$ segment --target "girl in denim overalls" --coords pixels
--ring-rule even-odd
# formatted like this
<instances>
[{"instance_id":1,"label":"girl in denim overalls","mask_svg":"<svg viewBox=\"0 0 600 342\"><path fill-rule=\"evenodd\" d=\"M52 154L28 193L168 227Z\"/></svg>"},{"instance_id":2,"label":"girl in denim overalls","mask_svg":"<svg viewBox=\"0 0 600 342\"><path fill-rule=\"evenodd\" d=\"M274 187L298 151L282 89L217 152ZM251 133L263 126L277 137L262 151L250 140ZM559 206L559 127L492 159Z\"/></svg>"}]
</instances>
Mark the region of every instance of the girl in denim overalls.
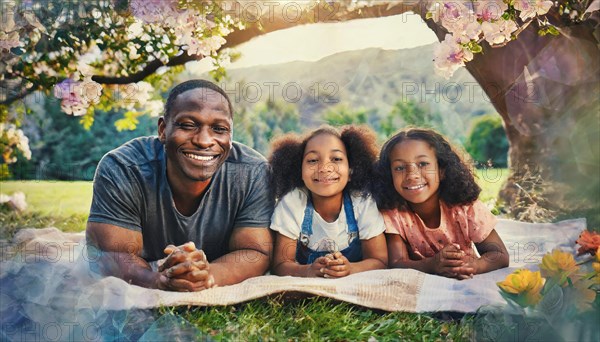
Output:
<instances>
[{"instance_id":1,"label":"girl in denim overalls","mask_svg":"<svg viewBox=\"0 0 600 342\"><path fill-rule=\"evenodd\" d=\"M325 125L303 137L287 134L273 142L270 162L273 173L273 189L278 202L272 218L271 228L277 232L272 270L274 274L310 277L341 277L362 271L387 268L387 250L383 232L385 228L383 219L374 201L366 191L377 152L376 139L371 129L361 126L348 126L336 129Z\"/></svg>"}]
</instances>

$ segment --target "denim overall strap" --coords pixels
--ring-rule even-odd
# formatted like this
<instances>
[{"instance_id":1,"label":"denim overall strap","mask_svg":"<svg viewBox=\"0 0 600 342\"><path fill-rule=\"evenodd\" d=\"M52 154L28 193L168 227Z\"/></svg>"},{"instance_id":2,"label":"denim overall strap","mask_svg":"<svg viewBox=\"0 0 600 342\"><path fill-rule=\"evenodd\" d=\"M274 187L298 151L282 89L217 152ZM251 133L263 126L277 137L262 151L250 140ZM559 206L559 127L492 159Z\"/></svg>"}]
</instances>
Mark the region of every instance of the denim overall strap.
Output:
<instances>
[{"instance_id":1,"label":"denim overall strap","mask_svg":"<svg viewBox=\"0 0 600 342\"><path fill-rule=\"evenodd\" d=\"M315 252L308 248L309 238L312 234L312 224L313 212L314 208L311 200L308 194L307 202L305 207L303 220L301 226L301 230L300 234L298 238L296 252L296 261L300 264L311 264L317 258L326 254L325 252L321 255L315 255Z\"/></svg>"},{"instance_id":2,"label":"denim overall strap","mask_svg":"<svg viewBox=\"0 0 600 342\"><path fill-rule=\"evenodd\" d=\"M354 212L351 198L348 192L344 192L344 208L346 217L348 234L348 246L340 252L351 262L356 262L362 260L362 249L361 242L359 238L359 231L358 226Z\"/></svg>"},{"instance_id":3,"label":"denim overall strap","mask_svg":"<svg viewBox=\"0 0 600 342\"><path fill-rule=\"evenodd\" d=\"M343 196L345 214L348 227L348 233L356 233L357 236L358 234L358 225L355 216L353 208L353 206L351 198L348 192L344 192L344 198Z\"/></svg>"}]
</instances>

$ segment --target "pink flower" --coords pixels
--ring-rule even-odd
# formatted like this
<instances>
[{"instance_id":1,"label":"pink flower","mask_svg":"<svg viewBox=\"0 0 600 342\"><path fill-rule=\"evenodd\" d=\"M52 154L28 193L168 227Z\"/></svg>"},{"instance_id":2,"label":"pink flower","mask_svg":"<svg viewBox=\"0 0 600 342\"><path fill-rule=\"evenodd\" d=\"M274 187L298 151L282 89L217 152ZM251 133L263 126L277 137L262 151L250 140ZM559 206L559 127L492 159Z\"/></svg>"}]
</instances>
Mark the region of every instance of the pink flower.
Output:
<instances>
[{"instance_id":1,"label":"pink flower","mask_svg":"<svg viewBox=\"0 0 600 342\"><path fill-rule=\"evenodd\" d=\"M436 74L445 77L446 79L450 78L457 69L465 65L465 62L472 60L473 56L472 52L460 45L456 39L451 35L447 34L443 42L442 42L434 48L434 65Z\"/></svg>"},{"instance_id":2,"label":"pink flower","mask_svg":"<svg viewBox=\"0 0 600 342\"><path fill-rule=\"evenodd\" d=\"M471 10L461 1L436 1L430 6L429 11L433 20L439 23L451 33L459 30L467 24L465 22L472 22L476 19L472 14Z\"/></svg>"},{"instance_id":3,"label":"pink flower","mask_svg":"<svg viewBox=\"0 0 600 342\"><path fill-rule=\"evenodd\" d=\"M16 31L9 33L5 33L4 31L0 30L0 51L5 50L9 50L15 47L18 47L22 45L22 44L19 39L19 35L17 31Z\"/></svg>"},{"instance_id":4,"label":"pink flower","mask_svg":"<svg viewBox=\"0 0 600 342\"><path fill-rule=\"evenodd\" d=\"M177 7L178 0L131 0L130 5L131 11L135 17L148 24L160 22L171 16L170 15Z\"/></svg>"},{"instance_id":5,"label":"pink flower","mask_svg":"<svg viewBox=\"0 0 600 342\"><path fill-rule=\"evenodd\" d=\"M85 115L91 103L97 103L101 94L101 85L89 79L84 80L84 82L77 82L70 79L66 79L54 87L54 95L61 100L61 109L67 114L77 116Z\"/></svg>"},{"instance_id":6,"label":"pink flower","mask_svg":"<svg viewBox=\"0 0 600 342\"><path fill-rule=\"evenodd\" d=\"M475 12L479 20L491 22L493 20L497 20L501 18L501 17L508 8L508 5L501 0L485 0L476 2L476 8Z\"/></svg>"}]
</instances>

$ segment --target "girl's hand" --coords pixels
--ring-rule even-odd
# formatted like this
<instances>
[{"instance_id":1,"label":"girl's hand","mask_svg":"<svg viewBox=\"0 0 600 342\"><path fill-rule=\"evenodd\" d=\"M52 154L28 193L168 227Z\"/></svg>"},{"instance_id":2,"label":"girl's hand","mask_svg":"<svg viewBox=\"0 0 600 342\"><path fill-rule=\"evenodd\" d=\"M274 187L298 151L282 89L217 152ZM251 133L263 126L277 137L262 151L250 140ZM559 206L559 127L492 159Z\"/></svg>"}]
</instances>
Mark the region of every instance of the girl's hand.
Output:
<instances>
[{"instance_id":1,"label":"girl's hand","mask_svg":"<svg viewBox=\"0 0 600 342\"><path fill-rule=\"evenodd\" d=\"M339 251L332 254L326 256L329 260L326 266L322 271L325 278L337 278L346 276L350 274L350 261Z\"/></svg>"},{"instance_id":2,"label":"girl's hand","mask_svg":"<svg viewBox=\"0 0 600 342\"><path fill-rule=\"evenodd\" d=\"M322 257L320 257L315 260L310 266L308 269L308 274L305 276L310 277L324 277L324 275L323 271L327 266L327 264L330 259L326 256Z\"/></svg>"},{"instance_id":3,"label":"girl's hand","mask_svg":"<svg viewBox=\"0 0 600 342\"><path fill-rule=\"evenodd\" d=\"M448 244L434 256L432 262L432 273L447 277L454 278L458 278L460 273L457 272L458 268L464 265L464 261L465 253L460 250L460 246L456 244Z\"/></svg>"},{"instance_id":4,"label":"girl's hand","mask_svg":"<svg viewBox=\"0 0 600 342\"><path fill-rule=\"evenodd\" d=\"M457 274L456 278L460 280L472 279L474 275L478 273L477 268L477 258L471 255L465 254L462 259L463 265L459 267L456 267L452 270Z\"/></svg>"}]
</instances>

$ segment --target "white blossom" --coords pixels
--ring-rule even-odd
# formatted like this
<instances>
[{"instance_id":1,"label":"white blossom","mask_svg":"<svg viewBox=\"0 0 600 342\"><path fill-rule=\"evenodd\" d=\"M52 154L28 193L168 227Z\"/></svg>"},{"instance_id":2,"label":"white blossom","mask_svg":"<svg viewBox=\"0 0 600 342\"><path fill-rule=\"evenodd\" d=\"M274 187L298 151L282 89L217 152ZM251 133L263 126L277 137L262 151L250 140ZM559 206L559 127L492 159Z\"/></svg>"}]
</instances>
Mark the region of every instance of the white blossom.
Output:
<instances>
[{"instance_id":1,"label":"white blossom","mask_svg":"<svg viewBox=\"0 0 600 342\"><path fill-rule=\"evenodd\" d=\"M511 36L513 32L517 30L518 28L515 22L511 20L500 20L494 23L486 22L482 22L482 27L484 38L488 43L492 45L496 45L504 43L511 40Z\"/></svg>"},{"instance_id":2,"label":"white blossom","mask_svg":"<svg viewBox=\"0 0 600 342\"><path fill-rule=\"evenodd\" d=\"M29 146L29 139L25 135L22 130L17 128L14 124L8 124L0 123L0 152L5 163L10 164L16 162L17 158L16 157L15 150L20 150L23 156L27 159L31 159L31 152Z\"/></svg>"},{"instance_id":3,"label":"white blossom","mask_svg":"<svg viewBox=\"0 0 600 342\"><path fill-rule=\"evenodd\" d=\"M533 18L537 16L546 14L553 5L553 1L543 0L515 0L513 5L516 10L520 11L519 17L524 21L528 19Z\"/></svg>"},{"instance_id":4,"label":"white blossom","mask_svg":"<svg viewBox=\"0 0 600 342\"><path fill-rule=\"evenodd\" d=\"M163 104L164 103L160 100L151 100L146 102L145 107L146 110L151 117L158 117L162 115L164 107Z\"/></svg>"},{"instance_id":5,"label":"white blossom","mask_svg":"<svg viewBox=\"0 0 600 342\"><path fill-rule=\"evenodd\" d=\"M129 51L128 56L129 60L135 60L141 57L141 56L138 52L138 50L136 46L138 44L129 43L127 47L128 47Z\"/></svg>"},{"instance_id":6,"label":"white blossom","mask_svg":"<svg viewBox=\"0 0 600 342\"><path fill-rule=\"evenodd\" d=\"M139 20L135 19L135 20L132 24L128 26L127 31L127 39L130 40L137 39L135 38L141 37L144 31L143 28L143 22Z\"/></svg>"}]
</instances>

